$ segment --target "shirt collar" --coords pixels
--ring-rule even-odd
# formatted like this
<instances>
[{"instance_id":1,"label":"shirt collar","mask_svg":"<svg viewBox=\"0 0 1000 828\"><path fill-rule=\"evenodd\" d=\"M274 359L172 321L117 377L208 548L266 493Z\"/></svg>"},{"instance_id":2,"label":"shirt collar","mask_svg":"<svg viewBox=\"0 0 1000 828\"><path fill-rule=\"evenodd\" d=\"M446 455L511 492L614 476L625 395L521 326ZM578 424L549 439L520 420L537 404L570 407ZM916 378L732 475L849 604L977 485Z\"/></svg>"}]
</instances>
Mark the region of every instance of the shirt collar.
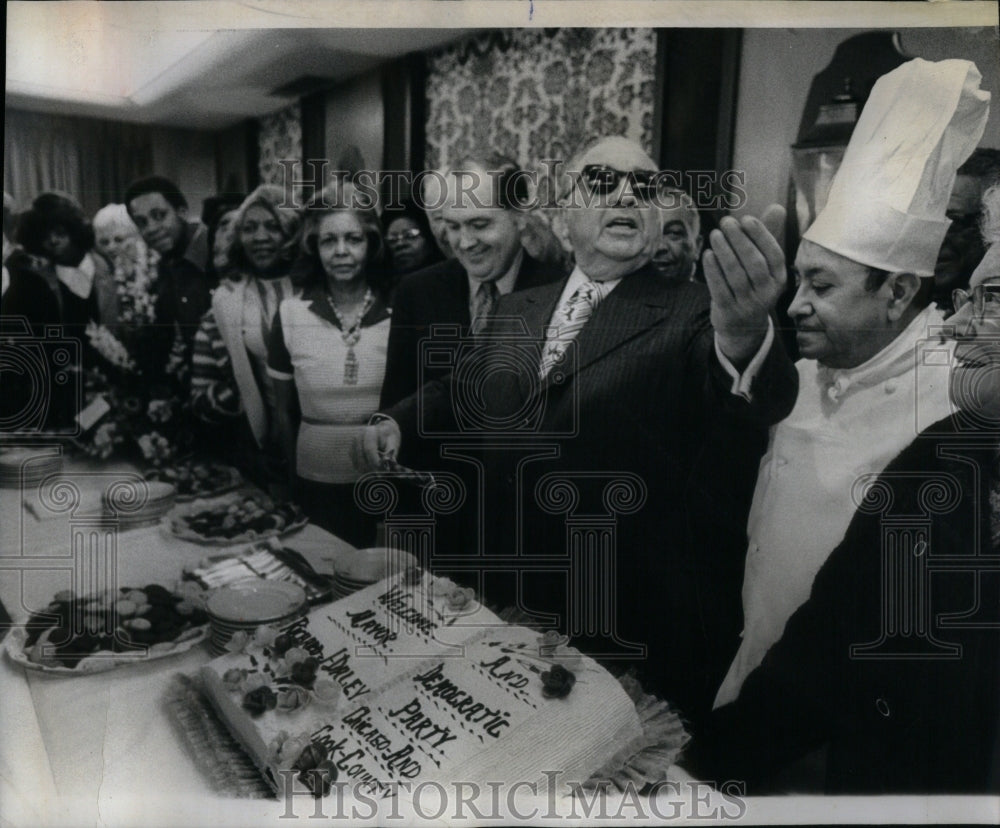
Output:
<instances>
[{"instance_id":1,"label":"shirt collar","mask_svg":"<svg viewBox=\"0 0 1000 828\"><path fill-rule=\"evenodd\" d=\"M96 271L96 266L91 254L87 252L78 265L74 267L55 265L56 276L71 292L81 298L86 298L90 295Z\"/></svg>"},{"instance_id":2,"label":"shirt collar","mask_svg":"<svg viewBox=\"0 0 1000 828\"><path fill-rule=\"evenodd\" d=\"M499 295L505 295L511 293L514 289L517 279L524 257L524 249L520 248L511 266L505 274L493 280L496 285ZM469 288L470 302L476 295L482 280L475 279L467 274Z\"/></svg>"},{"instance_id":3,"label":"shirt collar","mask_svg":"<svg viewBox=\"0 0 1000 828\"><path fill-rule=\"evenodd\" d=\"M935 305L929 305L920 312L903 331L884 348L861 365L847 369L834 369L818 365L817 377L832 400L836 400L852 386L872 386L913 369L916 349L921 341L932 336L934 328L944 325L944 315Z\"/></svg>"},{"instance_id":4,"label":"shirt collar","mask_svg":"<svg viewBox=\"0 0 1000 828\"><path fill-rule=\"evenodd\" d=\"M340 330L340 323L334 311L324 284L320 282L314 282L302 291L301 300L308 303L308 308L319 317L329 322ZM362 320L362 327L370 327L390 317L390 311L375 292L375 298L372 306Z\"/></svg>"}]
</instances>

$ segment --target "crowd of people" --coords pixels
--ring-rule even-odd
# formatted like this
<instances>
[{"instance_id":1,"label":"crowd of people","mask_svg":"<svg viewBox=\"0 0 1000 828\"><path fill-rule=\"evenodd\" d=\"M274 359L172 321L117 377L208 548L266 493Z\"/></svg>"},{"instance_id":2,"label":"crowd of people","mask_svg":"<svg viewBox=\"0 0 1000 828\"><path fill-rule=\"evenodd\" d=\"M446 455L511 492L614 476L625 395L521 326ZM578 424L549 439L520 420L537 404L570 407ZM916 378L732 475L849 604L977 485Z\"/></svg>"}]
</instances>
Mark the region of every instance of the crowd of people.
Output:
<instances>
[{"instance_id":1,"label":"crowd of people","mask_svg":"<svg viewBox=\"0 0 1000 828\"><path fill-rule=\"evenodd\" d=\"M560 210L526 210L517 164L492 153L454 160L399 210L364 203L348 176L336 179L306 205L291 206L283 189L263 184L247 196L211 198L197 223L177 185L157 175L137 181L90 220L69 195L43 192L21 213L4 194L3 334L8 348L21 337L44 341L53 325L73 342L80 375L142 385L149 414L161 411L149 388L180 402L188 450L235 464L261 486L298 502L312 520L361 548L376 543L376 516L360 506L356 484L366 474L407 467L457 479L471 495L457 514L438 514L438 550L490 602L554 624L615 669L628 670L682 711L694 737L686 762L703 779L746 779L751 793L817 787L840 792L982 792L999 789L1000 608L1000 172L980 143L990 102L971 63L917 59L882 77L870 96L823 209L806 231L790 268L778 237L784 216L723 218L704 240L693 200L672 189L669 210L650 197L658 164L622 136L597 139L567 163L557 182ZM102 426L81 422L80 407L107 390L88 378L79 400L51 378L41 431L87 436ZM575 550L590 569L566 569L568 526L577 515L613 514L614 548ZM13 432L38 391L28 373L8 370L1 422ZM887 584L895 571L918 565L937 568ZM903 605L921 618L886 619ZM935 127L914 131L919 116Z\"/></svg>"}]
</instances>

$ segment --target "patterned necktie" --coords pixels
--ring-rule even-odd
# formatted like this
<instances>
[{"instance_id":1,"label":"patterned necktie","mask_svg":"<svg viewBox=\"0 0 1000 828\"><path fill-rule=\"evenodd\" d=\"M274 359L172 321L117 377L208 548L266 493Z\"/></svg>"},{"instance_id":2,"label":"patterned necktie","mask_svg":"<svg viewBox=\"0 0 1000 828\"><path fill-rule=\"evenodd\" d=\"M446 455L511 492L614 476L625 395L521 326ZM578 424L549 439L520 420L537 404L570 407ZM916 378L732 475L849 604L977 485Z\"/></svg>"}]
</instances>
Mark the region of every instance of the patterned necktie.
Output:
<instances>
[{"instance_id":1,"label":"patterned necktie","mask_svg":"<svg viewBox=\"0 0 1000 828\"><path fill-rule=\"evenodd\" d=\"M544 380L554 366L563 361L565 353L570 343L575 339L607 292L605 283L588 280L574 292L557 316L554 333L550 327L550 334L545 345L539 370L539 377Z\"/></svg>"},{"instance_id":2,"label":"patterned necktie","mask_svg":"<svg viewBox=\"0 0 1000 828\"><path fill-rule=\"evenodd\" d=\"M481 333L489 316L495 308L499 298L499 292L495 281L485 281L480 283L475 296L473 306L473 311L470 330L473 334Z\"/></svg>"}]
</instances>

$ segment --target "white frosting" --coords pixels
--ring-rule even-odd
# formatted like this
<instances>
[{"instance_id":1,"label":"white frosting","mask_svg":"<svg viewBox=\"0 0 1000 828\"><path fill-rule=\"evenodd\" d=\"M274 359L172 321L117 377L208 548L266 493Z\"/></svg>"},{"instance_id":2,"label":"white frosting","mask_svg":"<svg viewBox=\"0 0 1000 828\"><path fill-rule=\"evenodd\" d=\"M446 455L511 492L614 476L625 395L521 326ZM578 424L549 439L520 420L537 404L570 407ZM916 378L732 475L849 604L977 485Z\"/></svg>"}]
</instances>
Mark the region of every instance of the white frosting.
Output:
<instances>
[{"instance_id":1,"label":"white frosting","mask_svg":"<svg viewBox=\"0 0 1000 828\"><path fill-rule=\"evenodd\" d=\"M342 692L335 706L313 703L289 713L276 708L254 719L241 707L245 688L227 689L221 678L232 668L249 670L251 682L263 675L275 690L292 685L282 675L282 660L267 657L258 646L218 658L202 669L207 688L224 719L279 791L280 768L290 766L275 756L273 743L281 731L322 744L338 769L338 782L367 783L372 797L393 796L392 782L541 782L554 771L565 782L583 782L641 729L634 705L617 681L594 661L562 646L555 651L539 647L539 633L509 625L475 602L457 611L449 607L448 590L434 590L428 574L419 586L407 586L401 577L388 579L314 612L285 629L290 637L318 660L317 683L334 681ZM573 688L564 698L546 698L542 678L558 659L576 676Z\"/></svg>"}]
</instances>

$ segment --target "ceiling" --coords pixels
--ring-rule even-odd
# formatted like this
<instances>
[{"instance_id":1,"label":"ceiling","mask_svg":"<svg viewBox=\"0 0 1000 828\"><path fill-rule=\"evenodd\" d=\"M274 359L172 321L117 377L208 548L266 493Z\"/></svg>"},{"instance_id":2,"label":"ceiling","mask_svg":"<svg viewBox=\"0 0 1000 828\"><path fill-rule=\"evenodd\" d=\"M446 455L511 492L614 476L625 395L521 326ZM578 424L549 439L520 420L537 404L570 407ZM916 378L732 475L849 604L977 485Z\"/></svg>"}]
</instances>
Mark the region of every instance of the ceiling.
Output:
<instances>
[{"instance_id":1,"label":"ceiling","mask_svg":"<svg viewBox=\"0 0 1000 828\"><path fill-rule=\"evenodd\" d=\"M12 2L7 4L6 106L32 110L108 118L142 123L214 130L282 108L297 98L295 90L277 91L305 77L342 81L406 53L431 49L467 36L477 29L324 28L342 21L329 18L336 6L314 4L219 2Z\"/></svg>"}]
</instances>

